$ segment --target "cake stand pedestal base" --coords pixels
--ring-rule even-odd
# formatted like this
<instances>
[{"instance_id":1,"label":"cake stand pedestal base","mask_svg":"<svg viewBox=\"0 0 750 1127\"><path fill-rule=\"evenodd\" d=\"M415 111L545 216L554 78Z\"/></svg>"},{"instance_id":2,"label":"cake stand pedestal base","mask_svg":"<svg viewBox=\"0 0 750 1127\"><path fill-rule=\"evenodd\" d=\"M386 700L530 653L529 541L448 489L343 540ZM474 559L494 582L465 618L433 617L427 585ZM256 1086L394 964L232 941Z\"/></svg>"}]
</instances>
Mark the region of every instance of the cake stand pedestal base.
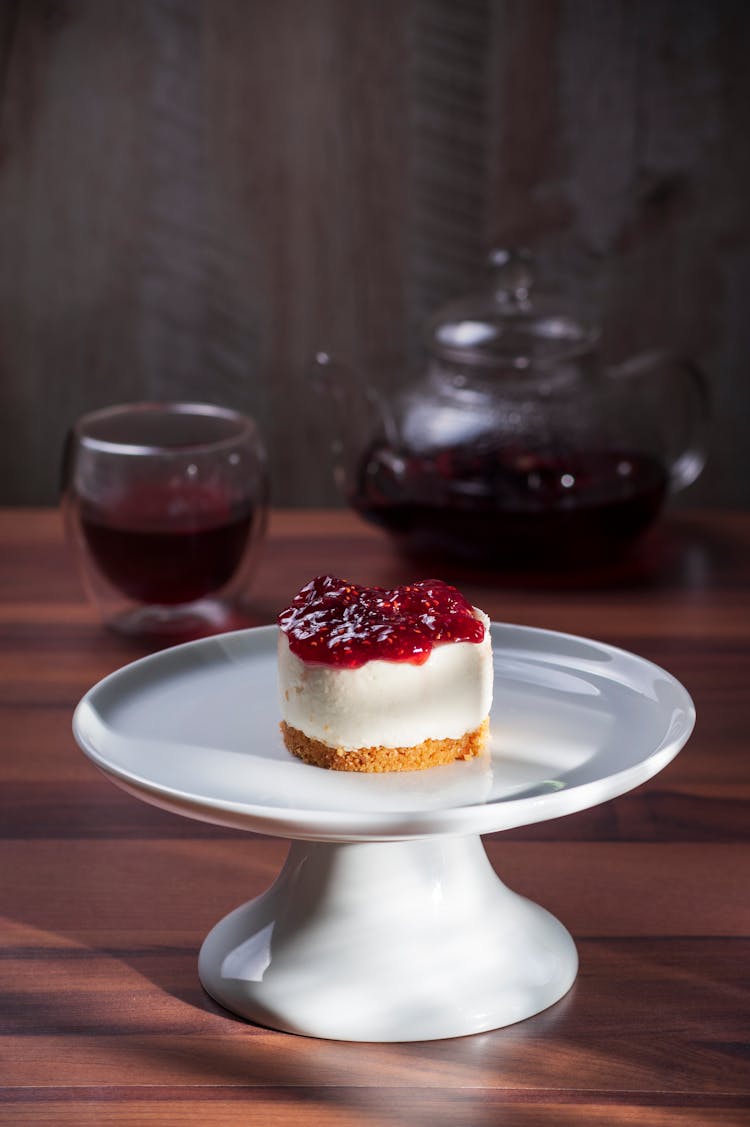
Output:
<instances>
[{"instance_id":1,"label":"cake stand pedestal base","mask_svg":"<svg viewBox=\"0 0 750 1127\"><path fill-rule=\"evenodd\" d=\"M199 974L206 991L224 1007L254 1022L289 1032L336 1040L395 1042L446 1038L476 1033L518 1022L552 1005L570 989L577 971L577 952L568 931L544 909L509 890L494 874L479 836L364 843L294 842L279 877L267 892L230 913L208 934L200 953Z\"/></svg>"}]
</instances>

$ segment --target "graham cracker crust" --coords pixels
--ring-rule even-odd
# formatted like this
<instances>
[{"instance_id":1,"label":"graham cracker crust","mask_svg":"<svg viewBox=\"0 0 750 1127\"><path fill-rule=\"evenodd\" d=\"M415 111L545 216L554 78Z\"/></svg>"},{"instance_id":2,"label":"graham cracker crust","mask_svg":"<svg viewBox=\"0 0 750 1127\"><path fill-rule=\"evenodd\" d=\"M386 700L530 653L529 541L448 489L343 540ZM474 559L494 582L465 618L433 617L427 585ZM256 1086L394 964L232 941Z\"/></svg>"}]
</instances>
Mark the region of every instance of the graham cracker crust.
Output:
<instances>
[{"instance_id":1,"label":"graham cracker crust","mask_svg":"<svg viewBox=\"0 0 750 1127\"><path fill-rule=\"evenodd\" d=\"M466 760L476 757L484 748L489 731L488 717L474 730L459 738L429 739L419 744L405 747L392 747L380 746L352 749L331 746L309 737L299 730L282 721L280 726L286 749L308 764L338 771L366 772L415 771L446 764L459 760Z\"/></svg>"}]
</instances>

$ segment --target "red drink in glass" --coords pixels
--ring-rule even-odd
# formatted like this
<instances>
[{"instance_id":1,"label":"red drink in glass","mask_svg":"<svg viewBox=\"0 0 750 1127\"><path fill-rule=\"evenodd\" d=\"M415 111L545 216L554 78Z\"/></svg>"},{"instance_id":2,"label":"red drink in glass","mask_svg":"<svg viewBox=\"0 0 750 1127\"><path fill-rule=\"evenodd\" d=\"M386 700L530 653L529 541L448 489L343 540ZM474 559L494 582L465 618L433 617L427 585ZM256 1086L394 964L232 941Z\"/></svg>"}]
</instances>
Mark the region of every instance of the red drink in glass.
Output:
<instances>
[{"instance_id":1,"label":"red drink in glass","mask_svg":"<svg viewBox=\"0 0 750 1127\"><path fill-rule=\"evenodd\" d=\"M255 547L264 529L267 486L263 448L252 420L233 411L201 404L134 404L93 413L76 423L67 448L65 506L68 526L88 589L107 624L127 633L193 636L240 623L236 612L246 588Z\"/></svg>"}]
</instances>

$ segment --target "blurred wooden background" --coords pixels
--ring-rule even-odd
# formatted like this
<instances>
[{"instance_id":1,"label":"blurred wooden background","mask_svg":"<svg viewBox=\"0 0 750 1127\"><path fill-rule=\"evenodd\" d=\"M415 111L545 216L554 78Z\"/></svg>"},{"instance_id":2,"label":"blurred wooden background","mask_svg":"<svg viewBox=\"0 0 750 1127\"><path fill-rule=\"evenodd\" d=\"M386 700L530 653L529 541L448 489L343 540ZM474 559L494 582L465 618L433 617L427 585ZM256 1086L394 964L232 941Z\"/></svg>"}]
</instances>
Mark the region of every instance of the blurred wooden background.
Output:
<instances>
[{"instance_id":1,"label":"blurred wooden background","mask_svg":"<svg viewBox=\"0 0 750 1127\"><path fill-rule=\"evenodd\" d=\"M241 407L257 415L270 449L275 501L282 504L324 503L335 497L307 404L308 360L318 347L338 350L354 362L358 377L391 386L399 358L418 356L422 321L435 305L478 282L489 246L522 241L535 246L552 280L587 297L604 322L607 354L615 358L650 344L670 344L698 358L709 374L715 406L711 464L687 500L726 505L750 504L750 64L750 5L744 0L0 0L0 504L54 502L60 449L67 425L85 409L136 398L199 398Z\"/></svg>"}]
</instances>

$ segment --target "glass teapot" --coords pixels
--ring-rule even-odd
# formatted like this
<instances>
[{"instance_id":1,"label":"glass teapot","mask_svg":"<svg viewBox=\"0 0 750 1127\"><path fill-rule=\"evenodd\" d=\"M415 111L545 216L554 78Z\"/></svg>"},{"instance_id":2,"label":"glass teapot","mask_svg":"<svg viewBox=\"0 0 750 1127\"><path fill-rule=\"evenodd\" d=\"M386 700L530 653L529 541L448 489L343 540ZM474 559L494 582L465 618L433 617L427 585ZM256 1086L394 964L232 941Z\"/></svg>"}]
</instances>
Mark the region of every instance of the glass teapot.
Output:
<instances>
[{"instance_id":1,"label":"glass teapot","mask_svg":"<svg viewBox=\"0 0 750 1127\"><path fill-rule=\"evenodd\" d=\"M707 395L704 379L696 367L665 352L643 354L615 367L604 367L597 358L598 330L577 320L549 298L535 295L533 262L528 252L495 251L491 256L492 284L487 292L448 304L429 322L427 370L388 400L374 388L364 388L324 352L316 358L314 386L324 399L338 482L348 503L365 518L390 531L407 549L436 558L457 558L492 567L554 568L596 565L616 559L655 518L668 494L694 482L704 466Z\"/></svg>"}]
</instances>

